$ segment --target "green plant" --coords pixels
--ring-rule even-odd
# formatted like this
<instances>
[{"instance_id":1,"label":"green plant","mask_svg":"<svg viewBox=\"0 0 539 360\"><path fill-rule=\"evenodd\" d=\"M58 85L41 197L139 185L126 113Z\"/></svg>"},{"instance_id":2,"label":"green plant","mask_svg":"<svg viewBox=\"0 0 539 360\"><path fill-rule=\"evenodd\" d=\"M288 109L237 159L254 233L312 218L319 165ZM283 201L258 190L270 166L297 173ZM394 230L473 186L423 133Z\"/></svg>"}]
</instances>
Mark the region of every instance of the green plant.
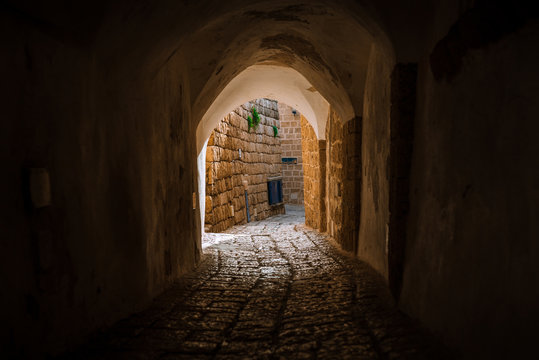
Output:
<instances>
[{"instance_id":1,"label":"green plant","mask_svg":"<svg viewBox=\"0 0 539 360\"><path fill-rule=\"evenodd\" d=\"M278 129L275 125L271 126L273 127L274 137L277 137L278 135Z\"/></svg>"},{"instance_id":2,"label":"green plant","mask_svg":"<svg viewBox=\"0 0 539 360\"><path fill-rule=\"evenodd\" d=\"M252 109L253 119L254 126L257 127L261 121L260 116L257 111L255 107L253 105Z\"/></svg>"},{"instance_id":3,"label":"green plant","mask_svg":"<svg viewBox=\"0 0 539 360\"><path fill-rule=\"evenodd\" d=\"M261 120L260 116L255 107L253 105L252 110L252 117L250 116L249 115L247 119L248 125L248 129L255 128L258 126Z\"/></svg>"}]
</instances>

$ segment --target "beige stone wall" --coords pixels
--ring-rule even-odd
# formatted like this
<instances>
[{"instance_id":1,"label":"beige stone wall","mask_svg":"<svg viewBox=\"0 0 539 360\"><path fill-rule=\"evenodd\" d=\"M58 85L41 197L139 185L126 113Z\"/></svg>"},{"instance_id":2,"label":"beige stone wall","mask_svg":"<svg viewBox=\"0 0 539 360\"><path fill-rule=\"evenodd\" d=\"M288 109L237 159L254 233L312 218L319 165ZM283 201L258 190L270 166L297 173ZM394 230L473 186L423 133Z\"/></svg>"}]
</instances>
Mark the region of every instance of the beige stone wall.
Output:
<instances>
[{"instance_id":1,"label":"beige stone wall","mask_svg":"<svg viewBox=\"0 0 539 360\"><path fill-rule=\"evenodd\" d=\"M284 213L284 205L269 205L267 193L267 178L271 176L281 176L282 169L281 162L281 146L279 137L274 137L273 125L280 127L277 102L266 99L258 99L253 102L249 102L236 109L224 118L213 132L208 142L206 160L206 199L205 226L207 231L216 232L222 231L236 224L241 224L247 222L243 179L248 182L248 197L251 220L260 220L272 215ZM249 130L247 119L254 105L261 117L261 121L257 128Z\"/></svg>"},{"instance_id":2,"label":"beige stone wall","mask_svg":"<svg viewBox=\"0 0 539 360\"><path fill-rule=\"evenodd\" d=\"M327 196L326 200L327 228L328 233L339 243L342 238L342 233L343 213L342 209L343 189L343 128L341 120L333 109L331 109L326 127L327 160L326 165L327 170L326 183L326 192Z\"/></svg>"},{"instance_id":3,"label":"beige stone wall","mask_svg":"<svg viewBox=\"0 0 539 360\"><path fill-rule=\"evenodd\" d=\"M343 249L355 253L357 252L357 246L359 230L360 208L361 174L361 118L357 117L343 124L333 109L331 109L326 129L327 149L327 171L326 184L327 197L326 201L327 223L327 231Z\"/></svg>"},{"instance_id":4,"label":"beige stone wall","mask_svg":"<svg viewBox=\"0 0 539 360\"><path fill-rule=\"evenodd\" d=\"M291 164L283 163L282 173L283 175L283 197L285 203L294 204L303 204L304 200L303 160L302 155L302 127L300 119L301 116L298 111L294 116L291 107L279 102L279 115L281 127L279 135L281 141L282 151L282 157L293 158L297 158L297 164Z\"/></svg>"},{"instance_id":5,"label":"beige stone wall","mask_svg":"<svg viewBox=\"0 0 539 360\"><path fill-rule=\"evenodd\" d=\"M305 224L322 232L326 230L325 207L324 199L325 197L325 150L325 140L318 140L313 128L305 118L301 115L302 141L303 162L304 174L304 186Z\"/></svg>"}]
</instances>

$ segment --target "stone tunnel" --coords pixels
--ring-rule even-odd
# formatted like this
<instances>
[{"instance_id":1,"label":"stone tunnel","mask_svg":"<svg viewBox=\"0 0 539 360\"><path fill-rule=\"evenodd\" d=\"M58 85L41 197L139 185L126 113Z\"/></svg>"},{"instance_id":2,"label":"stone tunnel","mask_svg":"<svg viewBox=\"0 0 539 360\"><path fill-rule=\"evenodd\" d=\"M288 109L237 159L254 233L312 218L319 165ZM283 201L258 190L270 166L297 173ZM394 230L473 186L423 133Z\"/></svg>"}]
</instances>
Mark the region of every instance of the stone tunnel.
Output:
<instances>
[{"instance_id":1,"label":"stone tunnel","mask_svg":"<svg viewBox=\"0 0 539 360\"><path fill-rule=\"evenodd\" d=\"M440 358L497 359L534 357L539 317L539 143L539 68L539 9L530 1L444 0L242 1L60 1L6 0L0 4L2 23L2 117L0 135L2 161L1 244L1 356L9 359L90 358L192 359L289 358L436 359ZM302 182L293 193L305 210L296 205L268 206L267 177L259 178L246 195L257 211L251 222L243 218L241 179L228 180L239 192L234 207L216 208L207 195L207 151L216 141L212 133L224 118L238 122L238 106L254 101L267 111L246 155L254 162L263 162L269 175L282 173L283 159L301 156L270 152L275 127L283 134L278 114L282 103L297 111L301 133ZM205 232L205 216L219 217L222 226ZM227 192L226 181L216 187L218 193Z\"/></svg>"}]
</instances>

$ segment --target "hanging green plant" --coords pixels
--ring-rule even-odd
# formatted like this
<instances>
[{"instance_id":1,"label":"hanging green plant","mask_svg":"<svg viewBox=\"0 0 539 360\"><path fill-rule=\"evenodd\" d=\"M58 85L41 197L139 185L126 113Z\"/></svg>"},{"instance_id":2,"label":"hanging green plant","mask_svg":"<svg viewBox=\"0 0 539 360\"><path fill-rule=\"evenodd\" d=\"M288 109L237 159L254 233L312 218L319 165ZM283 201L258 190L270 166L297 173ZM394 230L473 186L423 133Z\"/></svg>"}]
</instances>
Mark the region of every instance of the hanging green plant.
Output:
<instances>
[{"instance_id":1,"label":"hanging green plant","mask_svg":"<svg viewBox=\"0 0 539 360\"><path fill-rule=\"evenodd\" d=\"M247 119L248 125L248 130L250 131L251 128L257 128L260 123L261 119L259 114L255 107L253 106L251 111L252 113L252 117L250 116L249 115Z\"/></svg>"},{"instance_id":2,"label":"hanging green plant","mask_svg":"<svg viewBox=\"0 0 539 360\"><path fill-rule=\"evenodd\" d=\"M252 111L254 127L257 127L261 121L260 116L255 107L253 105L252 110Z\"/></svg>"},{"instance_id":3,"label":"hanging green plant","mask_svg":"<svg viewBox=\"0 0 539 360\"><path fill-rule=\"evenodd\" d=\"M275 125L271 126L273 127L274 137L277 137L278 135L278 129Z\"/></svg>"}]
</instances>

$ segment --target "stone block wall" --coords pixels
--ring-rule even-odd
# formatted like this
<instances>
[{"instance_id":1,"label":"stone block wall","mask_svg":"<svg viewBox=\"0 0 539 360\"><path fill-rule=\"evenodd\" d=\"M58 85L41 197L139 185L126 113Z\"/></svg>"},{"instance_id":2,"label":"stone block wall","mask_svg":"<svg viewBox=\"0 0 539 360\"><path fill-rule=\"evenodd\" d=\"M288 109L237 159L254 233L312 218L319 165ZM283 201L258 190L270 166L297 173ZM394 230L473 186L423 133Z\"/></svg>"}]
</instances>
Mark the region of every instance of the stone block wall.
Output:
<instances>
[{"instance_id":1,"label":"stone block wall","mask_svg":"<svg viewBox=\"0 0 539 360\"><path fill-rule=\"evenodd\" d=\"M325 140L318 140L313 128L303 116L301 116L302 140L303 163L304 173L304 194L305 216L305 224L322 232L326 231L325 206L325 185L326 153Z\"/></svg>"},{"instance_id":2,"label":"stone block wall","mask_svg":"<svg viewBox=\"0 0 539 360\"><path fill-rule=\"evenodd\" d=\"M302 125L300 121L300 112L292 113L292 108L282 103L279 103L279 117L281 125L279 136L281 141L282 153L282 158L297 158L297 163L283 163L282 173L283 177L283 197L285 203L302 205L304 201L304 185L303 170L302 147Z\"/></svg>"},{"instance_id":3,"label":"stone block wall","mask_svg":"<svg viewBox=\"0 0 539 360\"><path fill-rule=\"evenodd\" d=\"M362 160L361 155L362 117L357 117L343 123L334 110L331 108L326 128L327 150L326 149L327 159L326 165L327 169L327 184L326 188L327 194L326 202L327 222L327 231L343 249L356 254L359 237L359 223L361 207L361 194Z\"/></svg>"},{"instance_id":4,"label":"stone block wall","mask_svg":"<svg viewBox=\"0 0 539 360\"><path fill-rule=\"evenodd\" d=\"M278 106L276 101L265 99L258 99L242 105L229 114L223 119L212 133L208 142L206 158L206 200L205 223L206 231L215 232L222 231L234 225L243 223L247 221L243 181L247 181L248 200L251 220L260 220L273 215L284 213L284 204L269 206L267 191L267 178L273 176L281 176L282 172L281 159L281 145L279 137L274 137L273 125L280 129ZM247 117L252 116L251 109L254 105L260 115L261 121L257 128L249 130Z\"/></svg>"},{"instance_id":5,"label":"stone block wall","mask_svg":"<svg viewBox=\"0 0 539 360\"><path fill-rule=\"evenodd\" d=\"M326 151L327 157L326 167L327 171L326 182L326 192L327 196L326 200L327 228L328 234L335 239L337 243L342 244L342 237L343 211L342 207L343 197L346 196L343 192L343 165L344 161L343 140L343 124L334 109L330 109L330 112L326 126L326 141L327 147Z\"/></svg>"}]
</instances>

